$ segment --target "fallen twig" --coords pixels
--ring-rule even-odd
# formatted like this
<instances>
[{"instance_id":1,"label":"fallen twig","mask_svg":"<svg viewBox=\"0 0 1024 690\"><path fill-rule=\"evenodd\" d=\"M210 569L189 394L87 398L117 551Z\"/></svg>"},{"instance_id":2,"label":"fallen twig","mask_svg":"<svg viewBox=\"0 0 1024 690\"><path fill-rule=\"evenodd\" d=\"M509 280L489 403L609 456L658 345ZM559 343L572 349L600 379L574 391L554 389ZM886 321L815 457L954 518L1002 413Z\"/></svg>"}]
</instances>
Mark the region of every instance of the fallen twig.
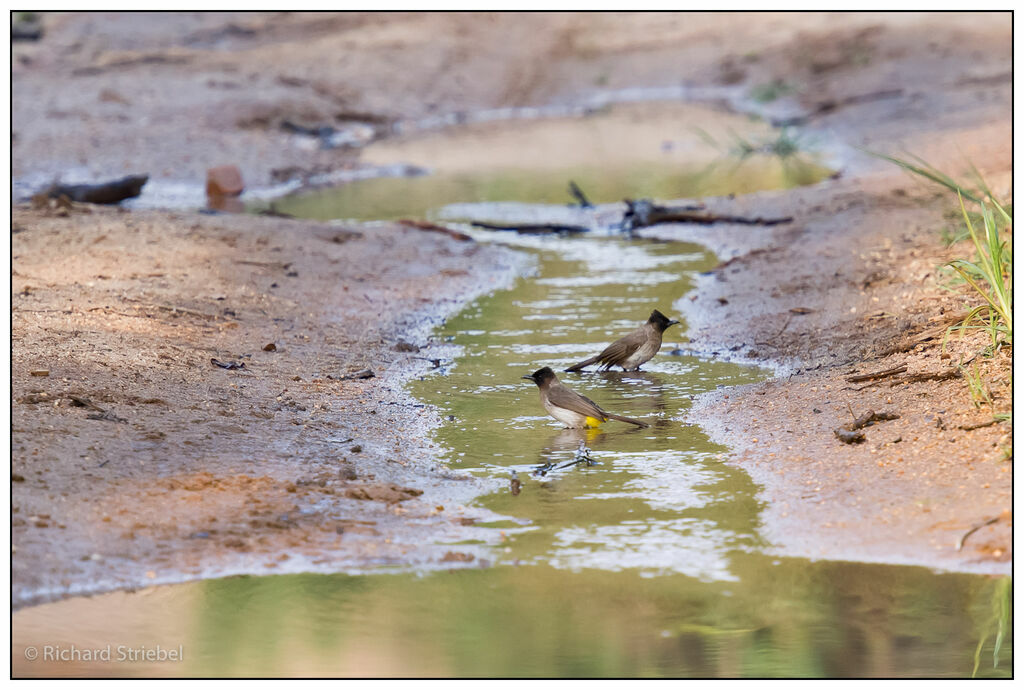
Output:
<instances>
[{"instance_id":1,"label":"fallen twig","mask_svg":"<svg viewBox=\"0 0 1024 690\"><path fill-rule=\"evenodd\" d=\"M94 420L112 421L118 423L127 423L127 419L118 416L104 409L102 412L95 413L87 415L87 419Z\"/></svg>"},{"instance_id":2,"label":"fallen twig","mask_svg":"<svg viewBox=\"0 0 1024 690\"><path fill-rule=\"evenodd\" d=\"M991 420L971 425L961 425L957 427L961 430L968 431L972 431L978 429L987 427L992 426L1003 420L993 418Z\"/></svg>"},{"instance_id":3,"label":"fallen twig","mask_svg":"<svg viewBox=\"0 0 1024 690\"><path fill-rule=\"evenodd\" d=\"M692 223L706 225L718 223L727 223L768 226L792 222L792 216L776 218L748 217L701 212L705 207L701 205L678 207L667 207L655 204L649 198L636 201L625 199L627 209L623 216L621 227L624 231L631 231L635 229L665 223Z\"/></svg>"},{"instance_id":4,"label":"fallen twig","mask_svg":"<svg viewBox=\"0 0 1024 690\"><path fill-rule=\"evenodd\" d=\"M471 226L500 231L512 231L521 234L581 234L589 231L589 228L581 226L557 224L523 224L505 225L475 221L471 223Z\"/></svg>"},{"instance_id":5,"label":"fallen twig","mask_svg":"<svg viewBox=\"0 0 1024 690\"><path fill-rule=\"evenodd\" d=\"M404 226L431 232L435 232L447 235L459 241L473 241L473 237L465 233L454 230L447 227L423 221L412 219L401 219L396 222Z\"/></svg>"},{"instance_id":6,"label":"fallen twig","mask_svg":"<svg viewBox=\"0 0 1024 690\"><path fill-rule=\"evenodd\" d=\"M584 193L574 181L570 180L569 183L569 192L577 201L580 208L592 208L594 207Z\"/></svg>"},{"instance_id":7,"label":"fallen twig","mask_svg":"<svg viewBox=\"0 0 1024 690\"><path fill-rule=\"evenodd\" d=\"M81 407L85 407L91 409L101 412L106 411L87 398L73 394L68 394L68 398L71 400L73 405Z\"/></svg>"},{"instance_id":8,"label":"fallen twig","mask_svg":"<svg viewBox=\"0 0 1024 690\"><path fill-rule=\"evenodd\" d=\"M900 418L900 415L892 412L884 412L876 413L871 409L859 418L855 417L854 421L841 427L837 428L833 430L836 437L843 442L848 444L863 443L866 439L864 434L859 430L881 421L888 421ZM855 416L850 408L851 416Z\"/></svg>"},{"instance_id":9,"label":"fallen twig","mask_svg":"<svg viewBox=\"0 0 1024 690\"><path fill-rule=\"evenodd\" d=\"M854 421L848 428L852 430L861 429L881 421L889 421L899 419L900 415L896 413L886 412L877 413L871 410Z\"/></svg>"},{"instance_id":10,"label":"fallen twig","mask_svg":"<svg viewBox=\"0 0 1024 690\"><path fill-rule=\"evenodd\" d=\"M945 371L920 373L908 375L896 381L891 382L890 386L931 381L938 381L954 379L962 377L961 371L955 368L951 368Z\"/></svg>"},{"instance_id":11,"label":"fallen twig","mask_svg":"<svg viewBox=\"0 0 1024 690\"><path fill-rule=\"evenodd\" d=\"M772 126L779 127L802 126L812 119L832 112L843 107L899 97L903 94L903 89L897 88L852 95L838 100L829 99L821 101L807 114L788 118L772 120Z\"/></svg>"},{"instance_id":12,"label":"fallen twig","mask_svg":"<svg viewBox=\"0 0 1024 690\"><path fill-rule=\"evenodd\" d=\"M245 362L226 362L219 360L215 358L211 358L210 363L218 367L230 370L241 369L245 368Z\"/></svg>"},{"instance_id":13,"label":"fallen twig","mask_svg":"<svg viewBox=\"0 0 1024 690\"><path fill-rule=\"evenodd\" d=\"M375 377L375 373L370 369L364 369L348 374L346 374L338 378L339 381L362 379L367 379Z\"/></svg>"},{"instance_id":14,"label":"fallen twig","mask_svg":"<svg viewBox=\"0 0 1024 690\"><path fill-rule=\"evenodd\" d=\"M272 269L287 270L292 266L292 262L267 262L251 260L236 260L235 263L244 265L248 265Z\"/></svg>"},{"instance_id":15,"label":"fallen twig","mask_svg":"<svg viewBox=\"0 0 1024 690\"><path fill-rule=\"evenodd\" d=\"M121 423L127 423L127 419L120 417L97 405L86 397L68 393L68 397L74 406L85 407L85 408L95 410L95 413L87 415L87 419L96 420L111 421Z\"/></svg>"},{"instance_id":16,"label":"fallen twig","mask_svg":"<svg viewBox=\"0 0 1024 690\"><path fill-rule=\"evenodd\" d=\"M993 524L999 520L1001 516L996 516L974 526L963 535L958 542L957 547L957 551L961 551L967 539L977 531L986 526Z\"/></svg>"},{"instance_id":17,"label":"fallen twig","mask_svg":"<svg viewBox=\"0 0 1024 690\"><path fill-rule=\"evenodd\" d=\"M792 319L792 315L790 313L782 326L778 331L772 338L776 338L780 336L785 330L788 326Z\"/></svg>"},{"instance_id":18,"label":"fallen twig","mask_svg":"<svg viewBox=\"0 0 1024 690\"><path fill-rule=\"evenodd\" d=\"M906 364L875 372L848 377L846 379L847 382L854 383L884 378L902 373L907 370Z\"/></svg>"}]
</instances>

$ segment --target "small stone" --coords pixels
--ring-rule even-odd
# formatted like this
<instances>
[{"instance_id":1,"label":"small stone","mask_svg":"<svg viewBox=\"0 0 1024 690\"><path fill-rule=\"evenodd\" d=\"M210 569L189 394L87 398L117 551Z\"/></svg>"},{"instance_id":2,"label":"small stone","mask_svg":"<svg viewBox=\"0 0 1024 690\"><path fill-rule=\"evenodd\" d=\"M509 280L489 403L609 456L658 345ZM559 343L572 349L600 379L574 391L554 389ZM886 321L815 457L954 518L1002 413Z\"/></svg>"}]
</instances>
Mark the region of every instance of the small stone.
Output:
<instances>
[{"instance_id":1,"label":"small stone","mask_svg":"<svg viewBox=\"0 0 1024 690\"><path fill-rule=\"evenodd\" d=\"M277 350L276 344L274 343L269 343L265 345L261 348L265 351L272 352Z\"/></svg>"},{"instance_id":2,"label":"small stone","mask_svg":"<svg viewBox=\"0 0 1024 690\"><path fill-rule=\"evenodd\" d=\"M241 173L235 165L225 165L211 168L207 170L207 178L206 191L208 196L214 196L235 197L240 195L244 189Z\"/></svg>"}]
</instances>

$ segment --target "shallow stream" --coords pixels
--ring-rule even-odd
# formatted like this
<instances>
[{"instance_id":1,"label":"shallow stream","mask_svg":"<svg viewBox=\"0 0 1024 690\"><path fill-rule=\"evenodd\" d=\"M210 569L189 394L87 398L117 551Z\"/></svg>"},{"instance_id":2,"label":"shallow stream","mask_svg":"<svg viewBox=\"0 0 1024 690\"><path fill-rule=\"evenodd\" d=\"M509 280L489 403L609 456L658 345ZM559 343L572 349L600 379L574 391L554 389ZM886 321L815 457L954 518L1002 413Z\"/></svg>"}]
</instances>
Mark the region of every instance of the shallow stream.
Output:
<instances>
[{"instance_id":1,"label":"shallow stream","mask_svg":"<svg viewBox=\"0 0 1024 690\"><path fill-rule=\"evenodd\" d=\"M763 380L767 370L685 355L685 323L668 331L662 352L638 372L560 373L642 323L654 307L676 319L696 274L714 267L716 258L698 245L598 237L541 237L475 232L482 241L499 241L536 255L537 271L507 290L476 300L435 334L460 348L454 361L409 384L411 395L440 409L446 421L434 437L450 467L500 479L502 488L479 501L508 520L484 526L505 536L487 568L381 575L292 575L232 578L58 602L16 613L15 668L22 671L185 675L766 677L771 676L1010 676L1012 647L1008 623L1009 579L932 572L923 568L778 558L760 538L758 488L742 470L723 462L727 449L711 444L700 428L681 421L694 396L713 388ZM598 170L583 157L532 175L515 166L489 165L475 173L460 169L459 155L435 177L363 181L339 190L278 204L279 209L312 217L447 216L442 203L507 201L566 202L565 180L574 179L600 203L628 196L688 197L777 187L817 180L825 169L807 160L798 165L811 178L787 181L777 160L757 163L773 175L749 178L750 167L703 163L688 172L657 158L687 147L662 137L637 155ZM98 647L134 639L184 650L184 662L23 666L25 648L64 629L63 641ZM599 430L566 430L543 412L534 383L519 378L548 364L563 381L610 411L646 420L647 430L610 420ZM651 124L625 112L612 115L646 132ZM600 149L601 137L571 144L569 151ZM459 147L451 140L432 149L432 162ZM520 148L497 142L488 161ZM522 490L510 490L513 470Z\"/></svg>"}]
</instances>

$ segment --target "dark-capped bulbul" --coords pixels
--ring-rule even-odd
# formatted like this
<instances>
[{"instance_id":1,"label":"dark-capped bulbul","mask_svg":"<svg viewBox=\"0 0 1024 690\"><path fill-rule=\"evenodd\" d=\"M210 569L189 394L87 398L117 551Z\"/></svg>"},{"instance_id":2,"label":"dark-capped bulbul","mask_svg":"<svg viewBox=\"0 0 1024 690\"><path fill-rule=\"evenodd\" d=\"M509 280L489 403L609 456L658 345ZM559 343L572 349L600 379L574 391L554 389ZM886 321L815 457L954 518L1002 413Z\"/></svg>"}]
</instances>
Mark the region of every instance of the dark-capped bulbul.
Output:
<instances>
[{"instance_id":1,"label":"dark-capped bulbul","mask_svg":"<svg viewBox=\"0 0 1024 690\"><path fill-rule=\"evenodd\" d=\"M521 378L534 381L538 386L542 405L550 415L570 428L582 428L591 427L596 428L609 419L630 423L645 428L650 425L642 421L610 413L603 410L593 401L583 396L561 383L550 367L544 367L530 375Z\"/></svg>"},{"instance_id":2,"label":"dark-capped bulbul","mask_svg":"<svg viewBox=\"0 0 1024 690\"><path fill-rule=\"evenodd\" d=\"M614 366L620 366L625 371L638 371L641 365L653 358L661 349L663 332L680 321L667 319L659 310L653 310L648 321L631 333L615 341L597 355L567 368L566 372L575 372L595 363L599 363L601 370L608 370Z\"/></svg>"}]
</instances>

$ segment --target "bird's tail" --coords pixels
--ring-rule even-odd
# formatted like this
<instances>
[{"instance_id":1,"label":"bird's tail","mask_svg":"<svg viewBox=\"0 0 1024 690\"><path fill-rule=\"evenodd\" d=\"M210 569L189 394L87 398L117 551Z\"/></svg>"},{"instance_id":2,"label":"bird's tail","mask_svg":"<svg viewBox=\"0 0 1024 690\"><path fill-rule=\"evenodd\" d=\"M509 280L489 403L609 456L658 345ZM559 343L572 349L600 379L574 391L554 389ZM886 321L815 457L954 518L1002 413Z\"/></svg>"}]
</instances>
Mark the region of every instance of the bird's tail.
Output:
<instances>
[{"instance_id":1,"label":"bird's tail","mask_svg":"<svg viewBox=\"0 0 1024 690\"><path fill-rule=\"evenodd\" d=\"M597 355L588 359L573 365L565 370L567 372L576 372L594 363L598 362L600 355Z\"/></svg>"},{"instance_id":2,"label":"bird's tail","mask_svg":"<svg viewBox=\"0 0 1024 690\"><path fill-rule=\"evenodd\" d=\"M627 417L605 412L605 415L610 419L616 420L633 424L639 427L644 428L648 428L650 425L647 423L642 421Z\"/></svg>"}]
</instances>

